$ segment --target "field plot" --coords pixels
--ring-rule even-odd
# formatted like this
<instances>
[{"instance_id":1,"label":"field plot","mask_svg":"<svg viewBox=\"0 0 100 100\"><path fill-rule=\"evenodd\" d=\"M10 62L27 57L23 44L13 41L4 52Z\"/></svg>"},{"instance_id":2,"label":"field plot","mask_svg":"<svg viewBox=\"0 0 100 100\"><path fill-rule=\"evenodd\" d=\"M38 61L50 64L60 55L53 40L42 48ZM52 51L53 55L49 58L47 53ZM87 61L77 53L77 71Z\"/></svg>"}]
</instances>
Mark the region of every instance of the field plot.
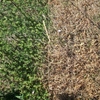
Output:
<instances>
[{"instance_id":1,"label":"field plot","mask_svg":"<svg viewBox=\"0 0 100 100\"><path fill-rule=\"evenodd\" d=\"M47 7L46 2L38 0L1 0L0 3L0 100L48 100L48 95L47 91L43 88L43 86L41 82L42 77L40 76L39 67L41 67L43 62L44 62L44 52L43 48L45 45L47 40L44 29L43 22L43 20L47 26L47 22L46 17L48 12L48 8ZM44 15L45 17L45 18L43 17Z\"/></svg>"},{"instance_id":2,"label":"field plot","mask_svg":"<svg viewBox=\"0 0 100 100\"><path fill-rule=\"evenodd\" d=\"M44 82L45 86L48 86L48 91L50 92L51 96L50 100L100 100L100 1L98 0L52 0L48 3L50 7L50 11L51 11L49 15L51 19L52 23L52 25L49 29L48 36L49 40L48 44L46 48L47 52L47 63L43 69L44 77Z\"/></svg>"}]
</instances>

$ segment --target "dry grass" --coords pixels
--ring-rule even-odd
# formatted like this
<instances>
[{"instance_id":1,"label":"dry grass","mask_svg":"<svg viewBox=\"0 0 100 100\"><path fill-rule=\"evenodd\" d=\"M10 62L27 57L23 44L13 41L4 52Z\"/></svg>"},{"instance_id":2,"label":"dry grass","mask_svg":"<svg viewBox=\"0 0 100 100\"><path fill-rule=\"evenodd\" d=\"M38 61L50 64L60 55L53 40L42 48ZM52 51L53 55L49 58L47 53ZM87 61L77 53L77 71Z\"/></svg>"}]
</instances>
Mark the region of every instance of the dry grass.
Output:
<instances>
[{"instance_id":1,"label":"dry grass","mask_svg":"<svg viewBox=\"0 0 100 100\"><path fill-rule=\"evenodd\" d=\"M51 19L53 24L51 28L49 30L49 34L50 40L46 48L47 52L47 61L45 66L43 70L44 76L44 85L49 88L47 89L50 93L51 100L100 100L100 1L98 0L53 0L49 2L51 12L49 16L50 16Z\"/></svg>"}]
</instances>

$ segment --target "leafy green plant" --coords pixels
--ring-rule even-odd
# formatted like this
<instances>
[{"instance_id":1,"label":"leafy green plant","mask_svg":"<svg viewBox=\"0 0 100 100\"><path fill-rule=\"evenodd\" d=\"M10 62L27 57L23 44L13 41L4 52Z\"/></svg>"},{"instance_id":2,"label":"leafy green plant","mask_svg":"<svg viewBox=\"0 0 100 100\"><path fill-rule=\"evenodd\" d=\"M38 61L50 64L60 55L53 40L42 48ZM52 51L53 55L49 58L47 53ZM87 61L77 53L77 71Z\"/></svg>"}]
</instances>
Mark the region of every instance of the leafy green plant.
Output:
<instances>
[{"instance_id":1,"label":"leafy green plant","mask_svg":"<svg viewBox=\"0 0 100 100\"><path fill-rule=\"evenodd\" d=\"M11 0L7 1L2 1L2 3L0 5L0 83L0 91L2 95L2 97L13 91L19 91L19 95L15 94L15 97L19 99L20 100L48 100L48 95L47 91L43 88L43 84L41 82L41 78L38 74L38 68L42 66L41 65L43 62L43 47L46 41L47 41L44 30L42 21L45 20L46 22L46 19L43 19L42 15L46 15L47 13L47 9L48 9L46 4L43 5L43 2L28 0L22 0L24 1L16 0Z\"/></svg>"}]
</instances>

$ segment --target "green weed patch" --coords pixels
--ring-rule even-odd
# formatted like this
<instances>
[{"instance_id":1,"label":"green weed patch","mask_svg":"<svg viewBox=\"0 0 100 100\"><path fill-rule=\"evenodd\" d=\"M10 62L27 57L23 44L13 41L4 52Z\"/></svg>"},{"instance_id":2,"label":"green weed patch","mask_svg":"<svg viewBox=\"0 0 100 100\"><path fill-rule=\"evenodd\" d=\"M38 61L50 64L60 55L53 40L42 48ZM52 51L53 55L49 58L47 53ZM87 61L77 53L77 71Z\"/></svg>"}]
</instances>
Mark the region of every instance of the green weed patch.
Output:
<instances>
[{"instance_id":1,"label":"green weed patch","mask_svg":"<svg viewBox=\"0 0 100 100\"><path fill-rule=\"evenodd\" d=\"M47 40L43 26L43 20L45 20L46 23L47 21L43 17L42 15L47 15L48 11L47 4L46 6L46 1L41 2L38 0L12 0L7 1L3 0L0 4L0 100L48 100L48 95L47 91L43 88L43 86L41 82L41 78L38 74L38 68L40 67L44 60L43 55L43 47L45 43Z\"/></svg>"}]
</instances>

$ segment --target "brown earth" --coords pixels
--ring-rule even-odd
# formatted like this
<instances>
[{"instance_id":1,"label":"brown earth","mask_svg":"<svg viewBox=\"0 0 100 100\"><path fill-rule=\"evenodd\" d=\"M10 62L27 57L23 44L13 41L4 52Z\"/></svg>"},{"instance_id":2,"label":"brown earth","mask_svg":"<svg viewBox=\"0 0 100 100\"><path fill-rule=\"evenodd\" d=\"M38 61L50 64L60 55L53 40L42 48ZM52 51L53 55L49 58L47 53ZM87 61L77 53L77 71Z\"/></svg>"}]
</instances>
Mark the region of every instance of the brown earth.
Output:
<instances>
[{"instance_id":1,"label":"brown earth","mask_svg":"<svg viewBox=\"0 0 100 100\"><path fill-rule=\"evenodd\" d=\"M47 60L45 65L43 68L44 79L43 81L46 88L48 87L48 90L50 94L50 100L100 100L100 0L52 0L48 2L50 8L50 12L49 17L50 17L52 22L52 26L50 27L46 33L49 40L46 48L47 52Z\"/></svg>"}]
</instances>

